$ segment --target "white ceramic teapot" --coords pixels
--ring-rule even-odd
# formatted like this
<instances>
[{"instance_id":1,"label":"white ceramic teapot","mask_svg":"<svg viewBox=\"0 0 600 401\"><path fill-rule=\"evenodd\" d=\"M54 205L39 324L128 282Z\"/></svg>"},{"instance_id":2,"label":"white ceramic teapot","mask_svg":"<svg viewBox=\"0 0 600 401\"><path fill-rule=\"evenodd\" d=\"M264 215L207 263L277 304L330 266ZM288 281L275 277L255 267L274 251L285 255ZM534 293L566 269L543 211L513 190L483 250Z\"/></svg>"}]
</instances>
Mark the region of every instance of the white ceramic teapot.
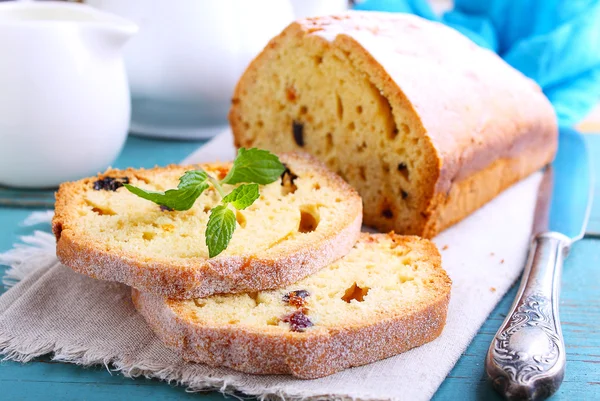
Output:
<instances>
[{"instance_id":1,"label":"white ceramic teapot","mask_svg":"<svg viewBox=\"0 0 600 401\"><path fill-rule=\"evenodd\" d=\"M63 2L45 1L41 2L0 2L0 184L19 187L52 187L62 182L97 173L109 166L120 152L126 138L130 115L130 96L122 55L122 46L137 30L137 26L129 21L85 5Z\"/></svg>"},{"instance_id":2,"label":"white ceramic teapot","mask_svg":"<svg viewBox=\"0 0 600 401\"><path fill-rule=\"evenodd\" d=\"M88 4L102 10L114 13L135 21L140 27L140 32L125 49L125 57L131 88L133 105L131 131L138 134L176 138L208 138L227 127L227 115L234 86L249 62L270 40L295 18L292 5L286 0L83 0Z\"/></svg>"}]
</instances>

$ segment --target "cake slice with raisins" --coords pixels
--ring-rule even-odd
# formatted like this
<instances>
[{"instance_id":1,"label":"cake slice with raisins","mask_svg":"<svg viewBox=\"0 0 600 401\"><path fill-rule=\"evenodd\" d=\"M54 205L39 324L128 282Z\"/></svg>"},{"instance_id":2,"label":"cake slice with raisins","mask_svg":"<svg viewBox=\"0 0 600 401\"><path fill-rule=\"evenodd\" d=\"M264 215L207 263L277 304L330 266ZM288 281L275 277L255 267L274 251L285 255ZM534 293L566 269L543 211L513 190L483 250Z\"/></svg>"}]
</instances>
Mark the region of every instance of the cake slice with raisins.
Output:
<instances>
[{"instance_id":1,"label":"cake slice with raisins","mask_svg":"<svg viewBox=\"0 0 600 401\"><path fill-rule=\"evenodd\" d=\"M74 270L95 278L121 282L143 291L181 299L207 296L216 293L247 292L283 286L299 280L345 255L352 247L359 236L362 218L362 202L356 191L308 154L281 154L280 159L288 168L275 182L260 187L260 197L246 209L236 211L236 228L226 250L211 259L204 239L210 210L221 201L213 185L204 191L189 210L174 211L141 198L128 191L123 185L127 183L152 191L162 191L177 187L179 178L185 171L201 168L214 177L224 178L231 167L230 163L145 169L109 170L97 176L61 185L57 193L53 230L57 240L57 255L60 261ZM223 184L228 194L235 186Z\"/></svg>"},{"instance_id":2,"label":"cake slice with raisins","mask_svg":"<svg viewBox=\"0 0 600 401\"><path fill-rule=\"evenodd\" d=\"M363 233L353 249L343 258L323 269L285 288L241 294L216 295L206 298L182 301L172 300L134 290L132 296L135 305L159 338L185 359L214 366L222 366L253 374L290 374L302 378L318 378L350 367L362 365L392 356L431 341L440 335L445 323L450 294L451 282L441 265L441 258L434 244L419 237Z\"/></svg>"}]
</instances>

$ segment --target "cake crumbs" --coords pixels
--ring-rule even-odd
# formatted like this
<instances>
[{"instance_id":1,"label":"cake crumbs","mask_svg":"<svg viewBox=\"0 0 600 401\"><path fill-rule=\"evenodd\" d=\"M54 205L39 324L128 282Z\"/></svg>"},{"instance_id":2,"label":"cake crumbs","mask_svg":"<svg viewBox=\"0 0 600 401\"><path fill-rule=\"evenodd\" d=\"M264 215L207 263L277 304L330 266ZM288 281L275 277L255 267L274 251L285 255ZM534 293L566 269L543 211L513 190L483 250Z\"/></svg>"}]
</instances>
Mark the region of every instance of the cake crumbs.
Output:
<instances>
[{"instance_id":1,"label":"cake crumbs","mask_svg":"<svg viewBox=\"0 0 600 401\"><path fill-rule=\"evenodd\" d=\"M492 252L491 251L490 256L494 256L495 254L496 253Z\"/></svg>"},{"instance_id":2,"label":"cake crumbs","mask_svg":"<svg viewBox=\"0 0 600 401\"><path fill-rule=\"evenodd\" d=\"M444 245L442 248L442 250L446 250L450 247L448 245Z\"/></svg>"},{"instance_id":3,"label":"cake crumbs","mask_svg":"<svg viewBox=\"0 0 600 401\"><path fill-rule=\"evenodd\" d=\"M499 262L502 264L504 264L505 260L503 259Z\"/></svg>"},{"instance_id":4,"label":"cake crumbs","mask_svg":"<svg viewBox=\"0 0 600 401\"><path fill-rule=\"evenodd\" d=\"M490 287L490 292L495 293L496 292L496 288L494 287Z\"/></svg>"}]
</instances>

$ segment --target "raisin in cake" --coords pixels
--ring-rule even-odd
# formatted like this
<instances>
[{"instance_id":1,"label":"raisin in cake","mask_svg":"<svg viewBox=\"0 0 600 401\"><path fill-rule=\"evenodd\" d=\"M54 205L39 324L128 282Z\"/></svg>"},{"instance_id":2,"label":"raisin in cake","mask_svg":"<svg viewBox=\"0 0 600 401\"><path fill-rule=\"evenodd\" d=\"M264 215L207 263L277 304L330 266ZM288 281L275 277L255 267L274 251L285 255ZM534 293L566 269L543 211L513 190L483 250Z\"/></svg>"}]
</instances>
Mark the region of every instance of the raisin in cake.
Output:
<instances>
[{"instance_id":1,"label":"raisin in cake","mask_svg":"<svg viewBox=\"0 0 600 401\"><path fill-rule=\"evenodd\" d=\"M450 293L450 280L440 265L440 256L435 246L427 240L390 234L363 234L354 248L342 259L292 285L279 289L242 294L217 295L201 299L177 301L133 290L133 302L160 339L186 359L214 366L225 366L248 373L263 374L290 374L302 378L315 378L331 374L349 367L362 365L395 355L433 340L440 335L445 323Z\"/></svg>"},{"instance_id":2,"label":"raisin in cake","mask_svg":"<svg viewBox=\"0 0 600 401\"><path fill-rule=\"evenodd\" d=\"M217 257L209 258L204 238L210 209L221 201L212 185L202 194L189 211L172 211L136 196L123 187L123 181L148 190L161 191L177 187L179 177L186 171L200 167L215 177L223 178L229 170L231 163L145 169L111 170L97 176L61 185L57 193L53 230L57 239L57 255L61 262L75 270L95 278L121 282L143 291L178 298L192 298L218 293L253 291L286 285L313 273L346 254L359 237L362 217L362 202L355 190L308 154L282 154L280 159L288 168L276 182L260 187L260 198L249 207L236 213L237 227L227 249ZM227 193L234 186L224 185Z\"/></svg>"},{"instance_id":3,"label":"raisin in cake","mask_svg":"<svg viewBox=\"0 0 600 401\"><path fill-rule=\"evenodd\" d=\"M557 123L552 107L537 85L491 52L481 48L452 28L411 15L397 13L351 12L345 15L304 19L293 23L277 36L249 66L236 87L230 113L230 121L237 146L256 146L276 151L304 150L318 157L355 187L364 199L364 222L381 230L430 237L474 211L513 183L539 169L553 159L557 145Z\"/></svg>"}]
</instances>

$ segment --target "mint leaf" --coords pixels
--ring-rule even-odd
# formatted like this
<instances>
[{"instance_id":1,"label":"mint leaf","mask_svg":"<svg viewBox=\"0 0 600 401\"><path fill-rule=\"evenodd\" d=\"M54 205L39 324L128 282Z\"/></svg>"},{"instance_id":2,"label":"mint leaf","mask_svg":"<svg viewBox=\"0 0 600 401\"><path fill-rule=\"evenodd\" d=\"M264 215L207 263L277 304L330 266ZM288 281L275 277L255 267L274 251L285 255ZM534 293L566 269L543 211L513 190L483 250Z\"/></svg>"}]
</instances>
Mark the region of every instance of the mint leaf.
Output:
<instances>
[{"instance_id":1,"label":"mint leaf","mask_svg":"<svg viewBox=\"0 0 600 401\"><path fill-rule=\"evenodd\" d=\"M231 239L236 226L236 219L232 210L227 207L227 205L218 205L212 209L209 218L206 231L206 242L209 252L209 257L211 258L216 256L226 249Z\"/></svg>"},{"instance_id":2,"label":"mint leaf","mask_svg":"<svg viewBox=\"0 0 600 401\"><path fill-rule=\"evenodd\" d=\"M255 183L263 185L271 183L278 179L281 174L285 171L285 168L277 156L265 150L253 148L247 150L241 147L230 171L227 175L221 182L226 184L249 183Z\"/></svg>"},{"instance_id":3,"label":"mint leaf","mask_svg":"<svg viewBox=\"0 0 600 401\"><path fill-rule=\"evenodd\" d=\"M127 189L134 194L145 199L153 202L159 205L165 206L175 210L181 211L190 209L202 192L208 188L207 177L207 173L201 170L186 171L182 177L180 177L177 189L171 189L164 192L152 191L148 191L129 184L123 184Z\"/></svg>"},{"instance_id":4,"label":"mint leaf","mask_svg":"<svg viewBox=\"0 0 600 401\"><path fill-rule=\"evenodd\" d=\"M222 203L231 203L237 210L242 210L253 204L260 196L259 191L259 184L243 184L236 188L230 193L222 199Z\"/></svg>"}]
</instances>

